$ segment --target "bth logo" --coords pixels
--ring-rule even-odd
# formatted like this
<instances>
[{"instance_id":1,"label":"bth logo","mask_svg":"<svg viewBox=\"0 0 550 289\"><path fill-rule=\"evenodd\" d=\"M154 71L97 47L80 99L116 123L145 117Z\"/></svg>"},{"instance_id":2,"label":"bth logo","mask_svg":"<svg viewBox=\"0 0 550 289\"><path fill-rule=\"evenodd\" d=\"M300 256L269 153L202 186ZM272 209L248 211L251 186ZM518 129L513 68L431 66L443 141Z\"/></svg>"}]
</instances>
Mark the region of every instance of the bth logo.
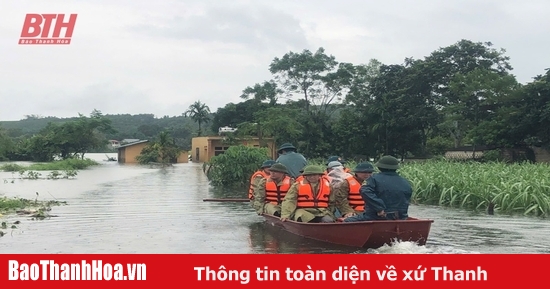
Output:
<instances>
[{"instance_id":1,"label":"bth logo","mask_svg":"<svg viewBox=\"0 0 550 289\"><path fill-rule=\"evenodd\" d=\"M19 41L19 44L44 44L67 45L71 44L71 39L76 21L77 17L77 14L70 14L67 21L65 18L65 14L27 14L25 20ZM65 28L64 36L60 37L62 28ZM53 30L51 34L50 33L53 25Z\"/></svg>"}]
</instances>

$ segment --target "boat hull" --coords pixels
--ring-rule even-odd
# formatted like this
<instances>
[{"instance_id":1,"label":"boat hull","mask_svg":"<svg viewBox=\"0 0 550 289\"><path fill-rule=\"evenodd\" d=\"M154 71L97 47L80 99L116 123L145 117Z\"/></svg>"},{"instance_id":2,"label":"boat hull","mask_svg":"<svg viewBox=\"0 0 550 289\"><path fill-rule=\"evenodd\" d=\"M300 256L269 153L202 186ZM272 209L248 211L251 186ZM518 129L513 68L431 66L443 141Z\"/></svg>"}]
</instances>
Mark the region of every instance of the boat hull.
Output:
<instances>
[{"instance_id":1,"label":"boat hull","mask_svg":"<svg viewBox=\"0 0 550 289\"><path fill-rule=\"evenodd\" d=\"M433 220L425 220L413 218L409 218L406 220L394 220L351 222L347 223L343 222L327 223L305 223L288 220L283 223L278 217L270 215L262 214L269 225L280 227L289 232L303 237L330 243L348 246L366 248L378 248L386 244L390 245L396 241L410 241L415 242L419 245L425 245L430 231Z\"/></svg>"}]
</instances>

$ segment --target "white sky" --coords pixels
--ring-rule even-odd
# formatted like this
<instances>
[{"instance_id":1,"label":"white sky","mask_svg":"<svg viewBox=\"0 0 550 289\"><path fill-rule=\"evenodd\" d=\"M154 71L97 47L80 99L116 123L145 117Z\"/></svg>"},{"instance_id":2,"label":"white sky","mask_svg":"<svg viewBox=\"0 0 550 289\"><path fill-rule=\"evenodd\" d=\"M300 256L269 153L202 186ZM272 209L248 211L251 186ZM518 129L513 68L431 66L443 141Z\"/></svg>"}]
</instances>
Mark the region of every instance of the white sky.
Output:
<instances>
[{"instance_id":1,"label":"white sky","mask_svg":"<svg viewBox=\"0 0 550 289\"><path fill-rule=\"evenodd\" d=\"M305 48L313 51L322 46L339 61L360 64L375 58L386 64L401 64L406 57L423 58L438 48L451 45L463 39L493 43L495 48L505 48L518 81L527 83L550 67L550 1L542 0L475 0L399 0L276 0L137 1L133 0L0 0L1 19L0 24L0 120L18 120L29 114L64 117L76 116L79 112L87 115L95 108L107 114L128 113L152 113L159 117L181 115L196 99L204 102L214 111L228 103L242 101L239 96L245 87L272 78L267 68L274 57L280 57L289 51L300 52ZM78 13L71 45L17 45L26 13Z\"/></svg>"}]
</instances>

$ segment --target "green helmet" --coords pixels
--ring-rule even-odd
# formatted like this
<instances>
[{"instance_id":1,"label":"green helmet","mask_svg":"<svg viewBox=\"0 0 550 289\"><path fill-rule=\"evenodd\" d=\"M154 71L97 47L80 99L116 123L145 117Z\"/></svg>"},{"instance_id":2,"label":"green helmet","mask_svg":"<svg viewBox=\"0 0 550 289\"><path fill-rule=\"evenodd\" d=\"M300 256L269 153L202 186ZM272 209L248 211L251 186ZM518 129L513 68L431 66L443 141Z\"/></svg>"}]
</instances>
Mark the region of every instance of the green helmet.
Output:
<instances>
[{"instance_id":1,"label":"green helmet","mask_svg":"<svg viewBox=\"0 0 550 289\"><path fill-rule=\"evenodd\" d=\"M287 170L286 166L280 163L275 163L270 167L270 171L273 172L277 172L286 173L284 174L288 173Z\"/></svg>"},{"instance_id":2,"label":"green helmet","mask_svg":"<svg viewBox=\"0 0 550 289\"><path fill-rule=\"evenodd\" d=\"M366 173L370 173L374 172L374 168L372 164L370 163L360 163L354 168L353 172Z\"/></svg>"},{"instance_id":3,"label":"green helmet","mask_svg":"<svg viewBox=\"0 0 550 289\"><path fill-rule=\"evenodd\" d=\"M387 155L389 156L385 156L381 157L375 165L380 168L384 169L395 170L399 169L399 162L395 157L391 156Z\"/></svg>"},{"instance_id":4,"label":"green helmet","mask_svg":"<svg viewBox=\"0 0 550 289\"><path fill-rule=\"evenodd\" d=\"M330 156L327 160L327 167L330 162L337 161L343 164L345 164L345 162L341 157L337 156Z\"/></svg>"},{"instance_id":5,"label":"green helmet","mask_svg":"<svg viewBox=\"0 0 550 289\"><path fill-rule=\"evenodd\" d=\"M296 151L297 150L295 146L294 146L290 143L286 143L282 144L280 148L279 148L277 152L280 154L281 154L282 150L292 150Z\"/></svg>"},{"instance_id":6,"label":"green helmet","mask_svg":"<svg viewBox=\"0 0 550 289\"><path fill-rule=\"evenodd\" d=\"M314 165L309 165L305 167L303 173L301 174L305 176L308 175L322 175L324 174L324 170L322 167Z\"/></svg>"},{"instance_id":7,"label":"green helmet","mask_svg":"<svg viewBox=\"0 0 550 289\"><path fill-rule=\"evenodd\" d=\"M263 163L261 167L262 169L266 168L270 168L272 165L276 163L276 162L272 160L268 160L264 162Z\"/></svg>"}]
</instances>

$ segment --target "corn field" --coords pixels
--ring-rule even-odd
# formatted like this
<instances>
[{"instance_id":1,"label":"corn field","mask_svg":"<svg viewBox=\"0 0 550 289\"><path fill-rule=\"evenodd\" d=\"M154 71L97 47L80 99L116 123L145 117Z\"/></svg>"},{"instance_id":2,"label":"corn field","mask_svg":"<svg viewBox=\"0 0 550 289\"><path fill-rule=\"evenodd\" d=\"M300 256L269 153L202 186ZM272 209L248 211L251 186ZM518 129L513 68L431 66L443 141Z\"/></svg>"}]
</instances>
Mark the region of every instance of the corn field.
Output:
<instances>
[{"instance_id":1,"label":"corn field","mask_svg":"<svg viewBox=\"0 0 550 289\"><path fill-rule=\"evenodd\" d=\"M550 165L542 163L525 163L511 164L494 162L490 163L466 162L456 162L441 160L432 160L423 162L413 162L401 164L400 174L411 182L413 189L412 203L445 206L473 210L493 210L500 213L511 214L520 214L544 217L550 216ZM353 169L357 163L345 163L345 166ZM326 164L320 161L315 161L314 164L326 167Z\"/></svg>"},{"instance_id":2,"label":"corn field","mask_svg":"<svg viewBox=\"0 0 550 289\"><path fill-rule=\"evenodd\" d=\"M408 163L404 164L399 172L412 183L414 191L411 201L415 203L428 204L479 210L484 210L489 208L502 213L520 213L526 215L546 217L550 215L550 165L538 163L537 164L525 163L518 164L465 162L427 161L428 162Z\"/></svg>"}]
</instances>

